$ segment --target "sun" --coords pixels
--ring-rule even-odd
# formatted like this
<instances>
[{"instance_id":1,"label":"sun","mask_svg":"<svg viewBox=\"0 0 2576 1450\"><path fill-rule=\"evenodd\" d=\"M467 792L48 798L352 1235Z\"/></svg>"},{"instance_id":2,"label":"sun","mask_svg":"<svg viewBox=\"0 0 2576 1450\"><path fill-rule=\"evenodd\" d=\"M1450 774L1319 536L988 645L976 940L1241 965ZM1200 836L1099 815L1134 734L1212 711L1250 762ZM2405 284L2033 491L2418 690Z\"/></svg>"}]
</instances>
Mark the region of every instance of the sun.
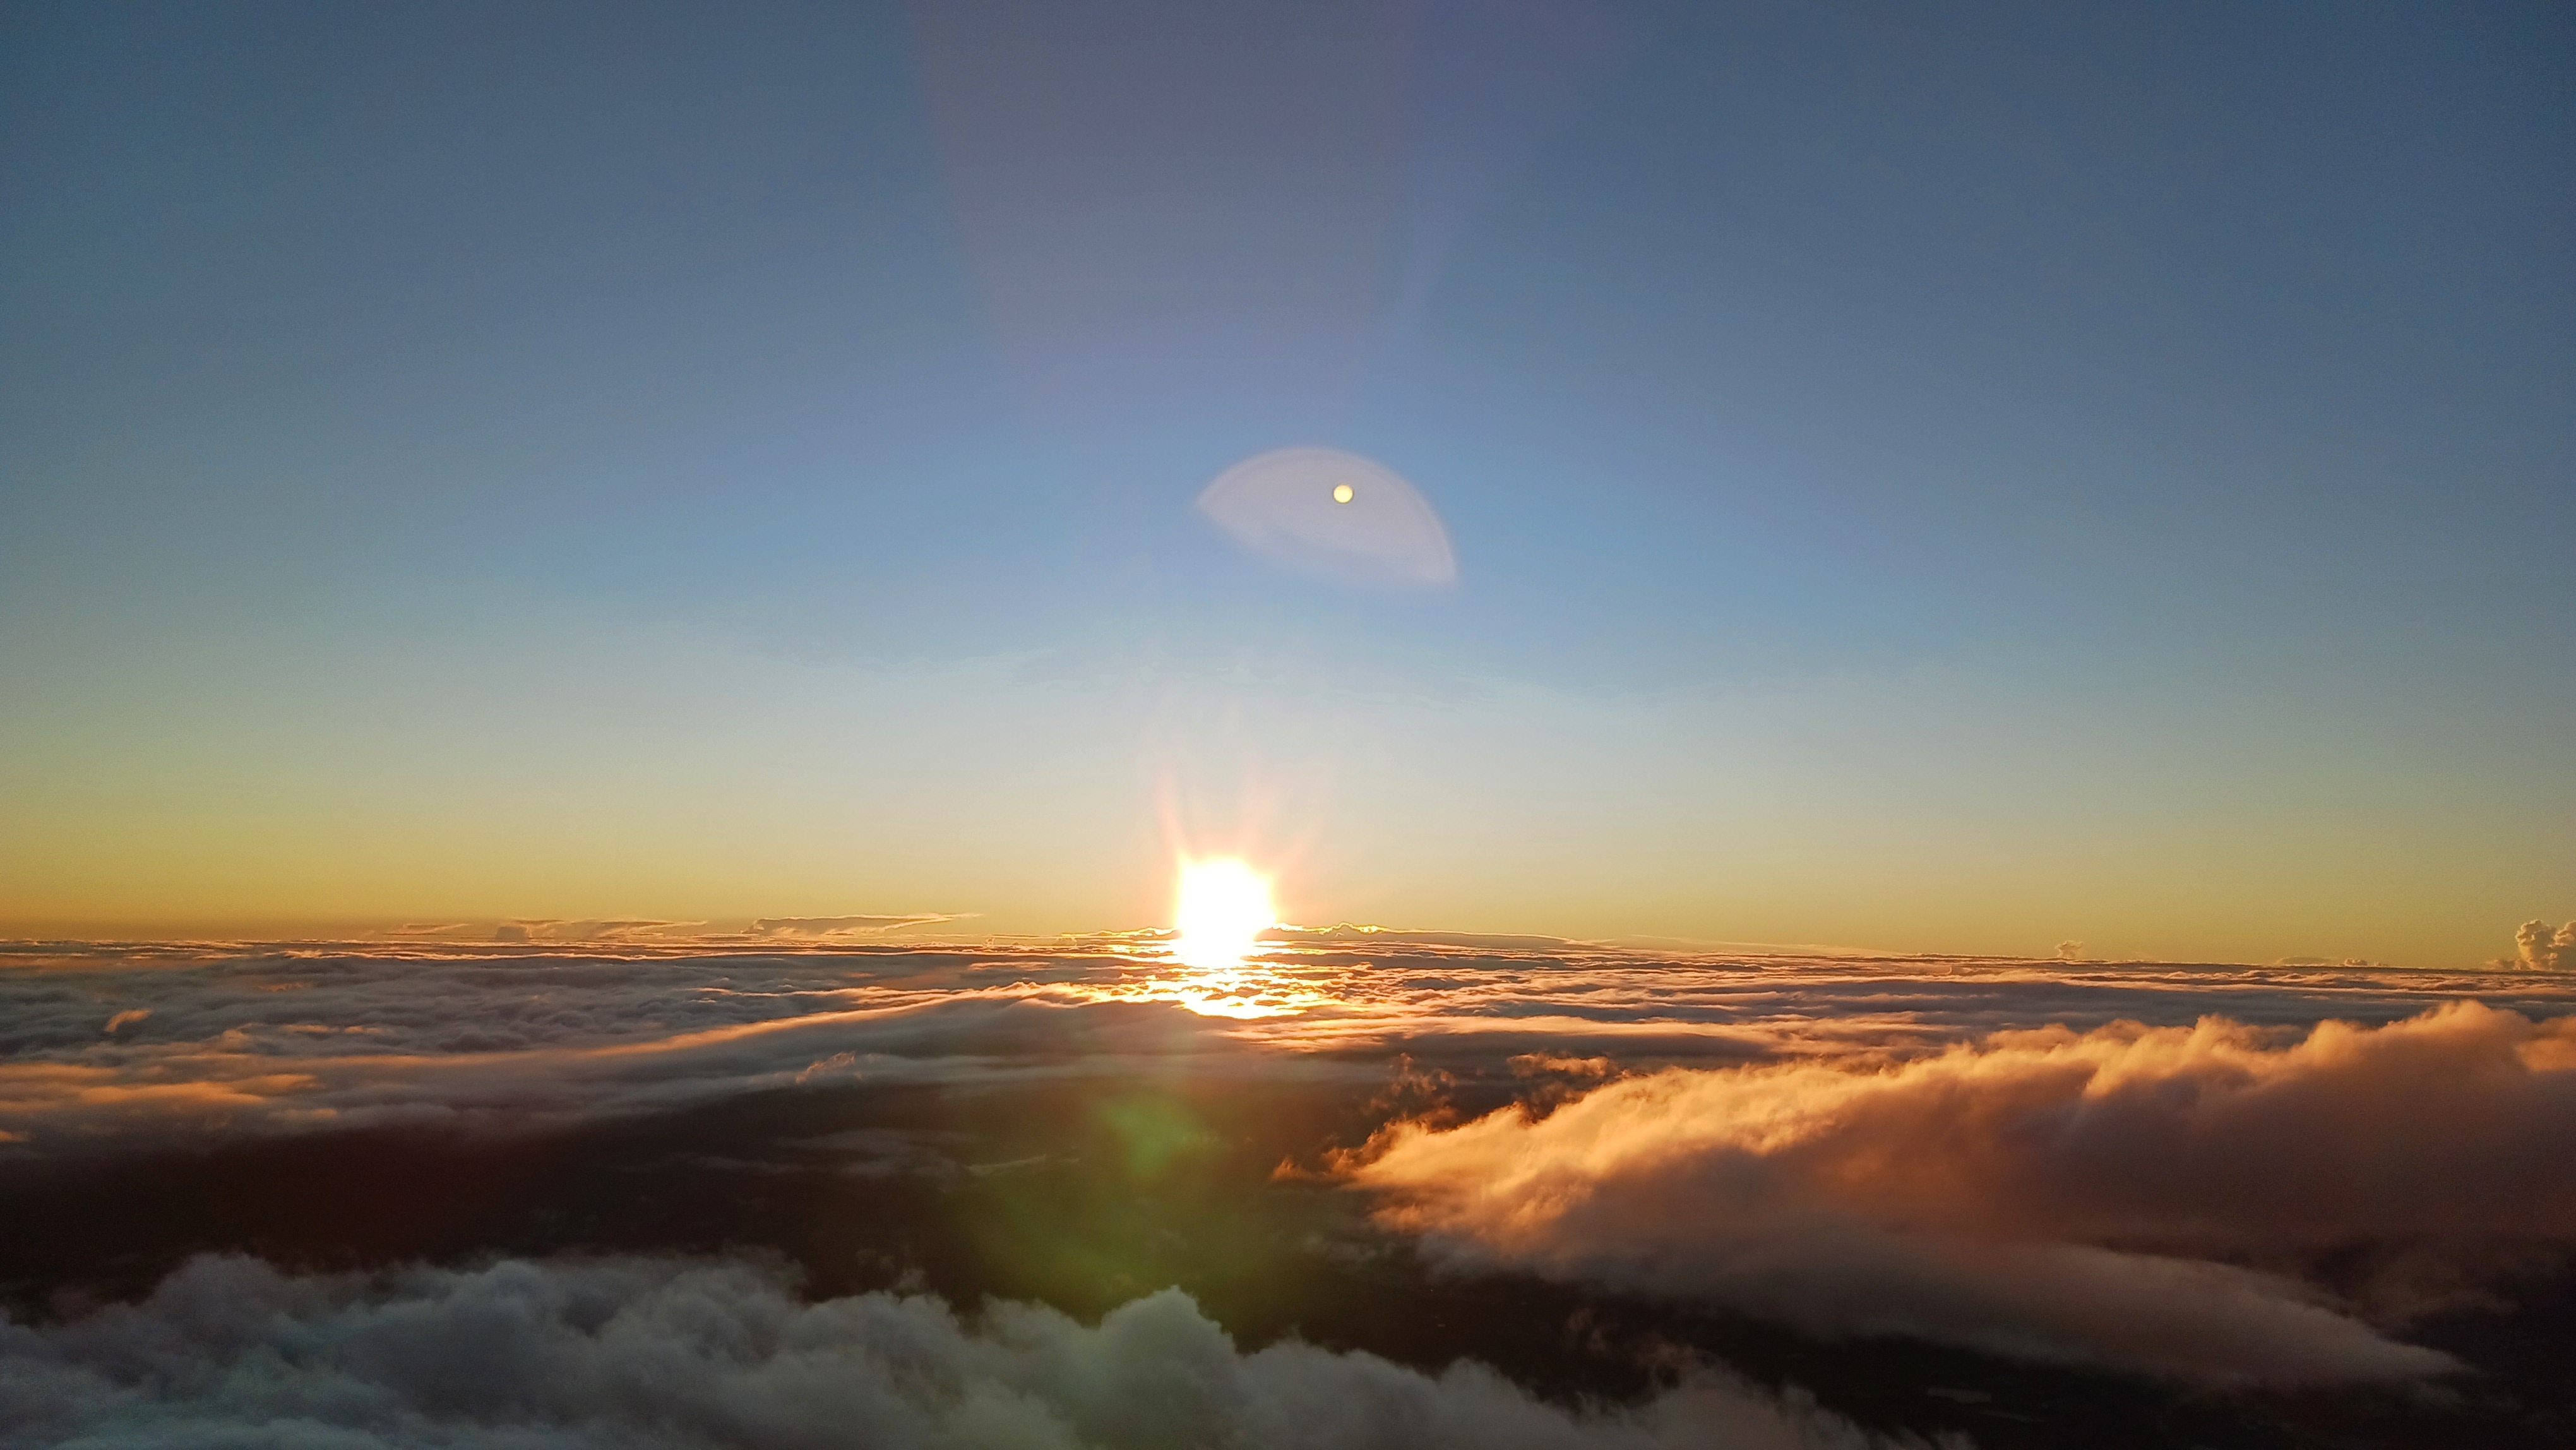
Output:
<instances>
[{"instance_id":1,"label":"sun","mask_svg":"<svg viewBox=\"0 0 2576 1450\"><path fill-rule=\"evenodd\" d=\"M1260 933L1277 923L1269 879L1238 858L1219 858L1183 862L1180 873L1175 914L1177 937L1173 947L1175 958L1193 968L1210 969L1236 966L1254 946Z\"/></svg>"}]
</instances>

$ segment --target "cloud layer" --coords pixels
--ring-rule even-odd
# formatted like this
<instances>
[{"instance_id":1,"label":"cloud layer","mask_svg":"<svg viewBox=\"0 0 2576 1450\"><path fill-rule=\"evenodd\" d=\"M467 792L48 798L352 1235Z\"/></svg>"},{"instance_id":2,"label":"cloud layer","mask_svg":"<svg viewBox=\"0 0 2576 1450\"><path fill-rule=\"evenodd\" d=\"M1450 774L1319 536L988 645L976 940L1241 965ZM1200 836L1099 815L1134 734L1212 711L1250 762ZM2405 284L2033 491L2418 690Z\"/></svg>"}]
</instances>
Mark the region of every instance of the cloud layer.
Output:
<instances>
[{"instance_id":1,"label":"cloud layer","mask_svg":"<svg viewBox=\"0 0 2576 1450\"><path fill-rule=\"evenodd\" d=\"M289 1277L254 1259L197 1260L144 1301L50 1328L0 1324L0 1420L46 1443L67 1446L165 1447L256 1444L281 1450L355 1450L424 1445L802 1450L863 1444L875 1450L1055 1450L1253 1445L1291 1450L1641 1450L1710 1445L1765 1450L1883 1445L1844 1422L1703 1375L1633 1411L1573 1412L1537 1401L1486 1369L1461 1363L1436 1376L1292 1341L1244 1354L1177 1289L1135 1300L1088 1327L1045 1307L1001 1302L970 1324L935 1297L874 1294L802 1304L778 1280L748 1267L667 1261L507 1262L475 1271L417 1269L377 1279Z\"/></svg>"},{"instance_id":2,"label":"cloud layer","mask_svg":"<svg viewBox=\"0 0 2576 1450\"><path fill-rule=\"evenodd\" d=\"M2324 1016L2387 1023L2466 994L2539 1018L2576 1006L2576 983L2524 973L2045 964L2010 960L1680 957L1556 944L1355 932L1302 934L1237 973L1189 973L1137 951L834 945L753 949L635 943L578 946L23 947L0 953L0 1129L40 1147L175 1124L248 1130L459 1118L496 1123L647 1110L802 1081L925 1081L1015 1073L1113 1072L1181 1056L1223 1061L1228 1072L1296 1077L1357 1071L1397 1053L1442 1070L1508 1076L1507 1059L1531 1055L1613 1058L1625 1068L1822 1059L1884 1066L2000 1032L2055 1024L2085 1031L2125 1020L2178 1025L2215 1011L2260 1027L2302 1028Z\"/></svg>"},{"instance_id":3,"label":"cloud layer","mask_svg":"<svg viewBox=\"0 0 2576 1450\"><path fill-rule=\"evenodd\" d=\"M2226 1260L2281 1260L2361 1242L2576 1242L2576 1025L2459 1002L2383 1028L2326 1022L2300 1038L2214 1019L2189 1027L2017 1031L1875 1072L1821 1063L1656 1073L1607 1084L1542 1116L1517 1107L1447 1130L1412 1122L1388 1129L1350 1173L1386 1199L1381 1218L1470 1258L1637 1290L1700 1297L1831 1334L1902 1332L2010 1353L2083 1360L2213 1382L2305 1383L2426 1376L2451 1367L2441 1354L2389 1340L2309 1285Z\"/></svg>"},{"instance_id":4,"label":"cloud layer","mask_svg":"<svg viewBox=\"0 0 2576 1450\"><path fill-rule=\"evenodd\" d=\"M2497 1374L2491 1343L2423 1320L2576 1262L2576 979L2541 972L1650 953L1568 942L1339 929L1285 933L1239 970L1181 971L1146 937L971 947L777 941L0 948L0 1170L30 1205L21 1244L52 1244L176 1171L249 1201L202 1234L109 1231L65 1266L20 1254L20 1293L136 1292L191 1252L249 1250L320 1265L606 1249L650 1256L769 1244L839 1292L907 1282L1101 1308L1178 1281L1277 1331L1315 1306L1217 1298L1251 1265L1305 1282L1332 1265L1327 1305L1373 1305L1400 1284L1489 1285L1754 1365L1726 1325L1812 1348L1852 1335L1889 1341L1765 1371L1865 1409L1823 1364L1955 1364L1953 1345L2023 1361L2004 1373L2102 1385L2102 1366L2190 1386L2414 1385L2458 1368L2416 1333ZM878 1328L944 1322L940 1378L887 1380L884 1443L1148 1443L1161 1430L1099 1420L1032 1366L1153 1342L1117 1375L1175 1374L1220 1405L1183 1432L1283 1444L1258 1418L1293 1395L1382 1406L1416 1443L1662 1444L1722 1410L1745 1436L1841 1433L1706 1381L1634 1415L1566 1415L1468 1369L1435 1377L1292 1345L1237 1355L1187 1301L1149 1298L1094 1330L1017 1309L965 1326L926 1300L797 1302L769 1280L641 1260L357 1281L289 1280L242 1261L191 1270L148 1304L60 1327L12 1330L0 1390L78 1443L270 1443L237 1425L313 1420L315 1443L550 1440L641 1423L727 1442L797 1444L806 1421L709 1430L742 1405L796 1403L819 1363L867 1360ZM332 1357L410 1326L454 1322L460 1364L488 1340L558 1368L539 1396L502 1370L468 1429L429 1369ZM468 1166L456 1178L490 1187L350 1228L302 1210L366 1186L333 1166L347 1150ZM715 1379L699 1340L661 1341L659 1386L704 1381L662 1419L624 1420L600 1326L668 1322L744 1347ZM1471 1352L1537 1376L1552 1350L1371 1317L1332 1333L1425 1368ZM1395 1443L1372 1419L1318 1429L1316 1444ZM223 1330L227 1295L268 1317ZM816 936L879 922L772 923ZM779 1347L823 1334L811 1363ZM1356 1195L1315 1178L1337 1163Z\"/></svg>"}]
</instances>

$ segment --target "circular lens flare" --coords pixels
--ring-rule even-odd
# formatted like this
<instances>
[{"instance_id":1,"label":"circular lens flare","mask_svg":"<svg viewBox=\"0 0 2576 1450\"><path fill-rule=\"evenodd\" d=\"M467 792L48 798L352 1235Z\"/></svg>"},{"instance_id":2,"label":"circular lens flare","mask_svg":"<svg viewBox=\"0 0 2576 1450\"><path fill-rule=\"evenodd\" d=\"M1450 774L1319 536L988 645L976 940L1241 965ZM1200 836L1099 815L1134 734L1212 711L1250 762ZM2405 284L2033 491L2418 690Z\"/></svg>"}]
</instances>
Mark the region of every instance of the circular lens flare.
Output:
<instances>
[{"instance_id":1,"label":"circular lens flare","mask_svg":"<svg viewBox=\"0 0 2576 1450\"><path fill-rule=\"evenodd\" d=\"M1277 924L1270 880L1237 858L1219 858L1182 863L1175 914L1177 937L1172 947L1176 960L1200 970L1234 967L1253 949L1261 932Z\"/></svg>"}]
</instances>

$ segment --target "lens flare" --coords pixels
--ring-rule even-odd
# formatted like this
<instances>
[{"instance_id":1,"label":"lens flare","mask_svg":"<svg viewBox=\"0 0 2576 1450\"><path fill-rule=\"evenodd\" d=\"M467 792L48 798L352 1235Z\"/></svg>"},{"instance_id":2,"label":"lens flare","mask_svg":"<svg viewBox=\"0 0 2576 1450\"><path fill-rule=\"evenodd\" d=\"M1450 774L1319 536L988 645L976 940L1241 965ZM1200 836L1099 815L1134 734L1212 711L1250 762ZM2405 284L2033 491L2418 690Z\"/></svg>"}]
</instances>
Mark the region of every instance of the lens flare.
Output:
<instances>
[{"instance_id":1,"label":"lens flare","mask_svg":"<svg viewBox=\"0 0 2576 1450\"><path fill-rule=\"evenodd\" d=\"M1269 879L1239 859L1219 858L1182 863L1175 914L1177 938L1172 949L1177 960L1193 968L1216 969L1237 966L1256 943L1260 933L1277 923Z\"/></svg>"}]
</instances>

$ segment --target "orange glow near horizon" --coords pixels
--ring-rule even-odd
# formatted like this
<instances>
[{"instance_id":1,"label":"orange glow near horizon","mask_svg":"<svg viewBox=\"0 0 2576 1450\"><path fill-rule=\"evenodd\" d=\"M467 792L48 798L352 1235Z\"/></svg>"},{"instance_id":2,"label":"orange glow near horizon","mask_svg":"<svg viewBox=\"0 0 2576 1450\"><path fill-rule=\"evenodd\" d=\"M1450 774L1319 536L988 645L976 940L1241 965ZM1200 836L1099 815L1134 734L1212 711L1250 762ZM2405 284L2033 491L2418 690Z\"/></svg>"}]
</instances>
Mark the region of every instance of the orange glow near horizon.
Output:
<instances>
[{"instance_id":1,"label":"orange glow near horizon","mask_svg":"<svg viewBox=\"0 0 2576 1450\"><path fill-rule=\"evenodd\" d=\"M1262 932L1277 924L1270 879L1236 857L1182 862L1176 895L1174 957L1185 965L1206 971L1239 966Z\"/></svg>"}]
</instances>

